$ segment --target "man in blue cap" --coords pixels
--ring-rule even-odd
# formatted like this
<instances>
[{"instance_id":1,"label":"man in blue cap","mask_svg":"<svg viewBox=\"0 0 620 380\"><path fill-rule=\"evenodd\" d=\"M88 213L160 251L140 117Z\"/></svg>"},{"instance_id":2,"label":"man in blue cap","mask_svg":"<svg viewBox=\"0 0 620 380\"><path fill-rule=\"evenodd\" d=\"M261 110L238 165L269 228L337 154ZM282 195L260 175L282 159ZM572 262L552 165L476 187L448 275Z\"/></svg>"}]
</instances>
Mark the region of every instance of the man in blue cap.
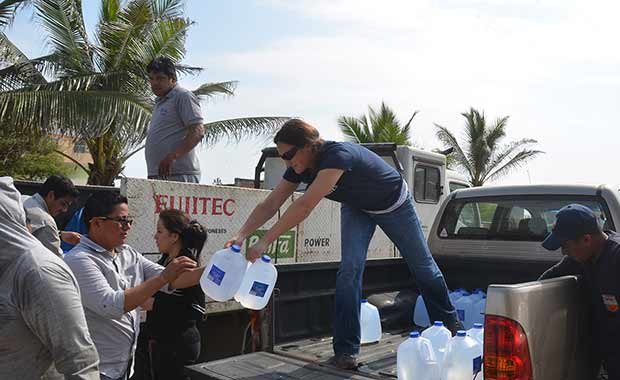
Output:
<instances>
[{"instance_id":1,"label":"man in blue cap","mask_svg":"<svg viewBox=\"0 0 620 380\"><path fill-rule=\"evenodd\" d=\"M566 256L562 261L551 268L542 275L541 279L556 277L572 274L581 274L589 289L595 329L595 338L598 343L599 352L607 370L609 380L620 380L620 243L620 234L613 232L603 232L598 218L589 208L579 204L572 204L562 208L556 215L556 222L551 232L542 243L543 247L549 250L561 249L562 254Z\"/></svg>"}]
</instances>

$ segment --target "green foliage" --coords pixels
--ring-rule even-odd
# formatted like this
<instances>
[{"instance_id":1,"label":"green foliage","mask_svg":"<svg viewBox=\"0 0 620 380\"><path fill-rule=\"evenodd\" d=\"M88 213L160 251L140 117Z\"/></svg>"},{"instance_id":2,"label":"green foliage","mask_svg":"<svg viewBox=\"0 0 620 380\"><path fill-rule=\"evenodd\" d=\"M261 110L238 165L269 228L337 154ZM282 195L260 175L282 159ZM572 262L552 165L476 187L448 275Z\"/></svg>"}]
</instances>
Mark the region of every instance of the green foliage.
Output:
<instances>
[{"instance_id":1,"label":"green foliage","mask_svg":"<svg viewBox=\"0 0 620 380\"><path fill-rule=\"evenodd\" d=\"M10 176L16 179L31 180L45 180L49 175L58 174L71 175L68 167L64 164L60 155L56 153L57 145L55 140L47 136L36 136L26 137L17 133L5 133L8 131L0 132L0 176Z\"/></svg>"},{"instance_id":2,"label":"green foliage","mask_svg":"<svg viewBox=\"0 0 620 380\"><path fill-rule=\"evenodd\" d=\"M391 142L400 145L412 145L410 135L411 127L411 123L417 112L416 110L405 125L401 125L394 112L389 106L382 102L378 112L369 106L368 115L362 115L358 117L341 116L338 120L339 127L344 135L346 140L357 143L372 143Z\"/></svg>"}]
</instances>

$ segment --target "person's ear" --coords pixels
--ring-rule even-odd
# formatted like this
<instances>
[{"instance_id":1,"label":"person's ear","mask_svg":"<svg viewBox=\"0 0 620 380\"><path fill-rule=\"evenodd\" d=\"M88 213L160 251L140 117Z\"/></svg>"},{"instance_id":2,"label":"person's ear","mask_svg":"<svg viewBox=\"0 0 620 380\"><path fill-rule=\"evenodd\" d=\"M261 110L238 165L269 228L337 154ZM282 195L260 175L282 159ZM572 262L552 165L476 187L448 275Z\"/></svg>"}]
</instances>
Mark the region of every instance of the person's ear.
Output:
<instances>
[{"instance_id":1,"label":"person's ear","mask_svg":"<svg viewBox=\"0 0 620 380\"><path fill-rule=\"evenodd\" d=\"M45 197L45 200L49 202L54 201L56 198L55 193L52 189L52 191L49 191Z\"/></svg>"}]
</instances>

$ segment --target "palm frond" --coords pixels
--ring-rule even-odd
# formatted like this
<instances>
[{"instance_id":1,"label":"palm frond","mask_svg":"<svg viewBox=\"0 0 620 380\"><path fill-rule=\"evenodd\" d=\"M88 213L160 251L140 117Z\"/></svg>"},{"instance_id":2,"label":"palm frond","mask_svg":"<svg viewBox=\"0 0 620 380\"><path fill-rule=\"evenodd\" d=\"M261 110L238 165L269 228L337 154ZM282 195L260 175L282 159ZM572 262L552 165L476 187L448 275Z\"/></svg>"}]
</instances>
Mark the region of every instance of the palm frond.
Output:
<instances>
[{"instance_id":1,"label":"palm frond","mask_svg":"<svg viewBox=\"0 0 620 380\"><path fill-rule=\"evenodd\" d=\"M121 9L121 4L120 0L102 0L101 5L101 10L100 14L99 25L114 22L118 20L119 13Z\"/></svg>"},{"instance_id":2,"label":"palm frond","mask_svg":"<svg viewBox=\"0 0 620 380\"><path fill-rule=\"evenodd\" d=\"M234 81L229 81L227 82L211 83L207 83L202 85L197 89L192 91L195 95L201 99L206 98L212 98L216 96L221 95L233 96L238 82Z\"/></svg>"},{"instance_id":3,"label":"palm frond","mask_svg":"<svg viewBox=\"0 0 620 380\"><path fill-rule=\"evenodd\" d=\"M515 154L516 151L520 149L526 149L527 146L538 143L533 139L522 139L518 141L514 141L510 143L506 146L501 149L500 147L496 147L492 158L483 174L483 177L487 177L490 173L494 171L505 161Z\"/></svg>"},{"instance_id":4,"label":"palm frond","mask_svg":"<svg viewBox=\"0 0 620 380\"><path fill-rule=\"evenodd\" d=\"M453 155L455 162L455 164L463 169L469 174L470 178L474 178L473 168L471 163L456 138L447 128L435 123L436 130L436 134L437 138L441 141L446 148L451 147L454 149Z\"/></svg>"},{"instance_id":5,"label":"palm frond","mask_svg":"<svg viewBox=\"0 0 620 380\"><path fill-rule=\"evenodd\" d=\"M151 7L153 14L155 20L180 18L183 17L184 11L184 0L151 0Z\"/></svg>"},{"instance_id":6,"label":"palm frond","mask_svg":"<svg viewBox=\"0 0 620 380\"><path fill-rule=\"evenodd\" d=\"M177 18L179 19L163 20L154 25L132 48L132 55L138 57L139 61L148 63L153 59L159 56L167 56L175 62L180 61L185 54L185 41L187 32L193 23L186 19Z\"/></svg>"},{"instance_id":7,"label":"palm frond","mask_svg":"<svg viewBox=\"0 0 620 380\"><path fill-rule=\"evenodd\" d=\"M520 167L533 158L540 154L544 153L543 151L535 150L522 150L516 154L500 167L495 170L487 175L484 179L484 181L492 181L498 178L506 175L516 169Z\"/></svg>"},{"instance_id":8,"label":"palm frond","mask_svg":"<svg viewBox=\"0 0 620 380\"><path fill-rule=\"evenodd\" d=\"M150 120L150 108L134 96L113 91L57 91L53 90L27 91L20 90L0 93L0 120L9 120L12 124L26 128L36 128L43 132L64 132L77 137L84 137L102 134L116 123L138 126L146 126Z\"/></svg>"},{"instance_id":9,"label":"palm frond","mask_svg":"<svg viewBox=\"0 0 620 380\"><path fill-rule=\"evenodd\" d=\"M92 69L92 60L90 54L90 46L88 42L83 22L81 6L81 1L77 0L37 0L35 3L37 14L43 26L48 32L48 41L55 53L62 57L66 76L75 73L82 73Z\"/></svg>"},{"instance_id":10,"label":"palm frond","mask_svg":"<svg viewBox=\"0 0 620 380\"><path fill-rule=\"evenodd\" d=\"M365 130L359 119L353 118L354 117L340 116L337 122L346 140L356 143L363 143L370 142L370 136L367 135Z\"/></svg>"},{"instance_id":11,"label":"palm frond","mask_svg":"<svg viewBox=\"0 0 620 380\"><path fill-rule=\"evenodd\" d=\"M4 28L11 25L19 9L29 4L32 0L5 0L0 2L0 29Z\"/></svg>"},{"instance_id":12,"label":"palm frond","mask_svg":"<svg viewBox=\"0 0 620 380\"><path fill-rule=\"evenodd\" d=\"M246 137L262 137L274 134L286 121L290 120L290 117L271 116L269 117L256 117L240 118L211 122L204 124L205 134L203 141L208 147L224 139L237 142Z\"/></svg>"}]
</instances>

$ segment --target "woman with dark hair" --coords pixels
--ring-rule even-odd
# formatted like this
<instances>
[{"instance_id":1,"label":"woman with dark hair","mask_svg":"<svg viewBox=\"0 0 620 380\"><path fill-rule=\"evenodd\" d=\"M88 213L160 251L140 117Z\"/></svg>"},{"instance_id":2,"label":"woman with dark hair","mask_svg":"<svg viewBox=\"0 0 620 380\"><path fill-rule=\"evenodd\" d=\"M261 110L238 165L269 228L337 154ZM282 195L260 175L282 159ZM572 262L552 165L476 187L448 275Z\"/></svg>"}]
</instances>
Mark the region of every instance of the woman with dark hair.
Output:
<instances>
[{"instance_id":1,"label":"woman with dark hair","mask_svg":"<svg viewBox=\"0 0 620 380\"><path fill-rule=\"evenodd\" d=\"M248 248L247 255L250 260L256 260L276 238L304 220L324 197L341 203L341 261L336 281L335 310L333 334L333 347L335 355L331 363L340 368L351 369L356 367L360 344L360 303L362 295L362 279L368 247L375 230L378 225L395 244L406 261L416 280L432 320L443 321L454 333L461 325L449 297L444 277L432 257L423 234L408 188L400 173L390 166L377 155L359 144L344 142L324 141L315 127L299 119L292 119L285 123L274 138L278 153L288 166L282 180L266 199L255 208L237 235L227 243L240 245L248 236L272 217L302 182L310 184L304 194L293 202L282 216L256 244Z\"/></svg>"},{"instance_id":2,"label":"woman with dark hair","mask_svg":"<svg viewBox=\"0 0 620 380\"><path fill-rule=\"evenodd\" d=\"M181 289L163 288L155 294L152 310L147 313L145 332L148 339L148 343L151 378L155 380L164 379L169 380L184 379L188 378L183 374L183 367L196 361L200 353L200 344L201 338L195 322L202 319L205 313L205 296L199 285ZM190 219L186 213L178 210L168 209L160 213L155 236L155 241L162 255L158 263L164 267L176 257L185 256L199 263L201 251L207 238L206 229L198 222Z\"/></svg>"}]
</instances>

